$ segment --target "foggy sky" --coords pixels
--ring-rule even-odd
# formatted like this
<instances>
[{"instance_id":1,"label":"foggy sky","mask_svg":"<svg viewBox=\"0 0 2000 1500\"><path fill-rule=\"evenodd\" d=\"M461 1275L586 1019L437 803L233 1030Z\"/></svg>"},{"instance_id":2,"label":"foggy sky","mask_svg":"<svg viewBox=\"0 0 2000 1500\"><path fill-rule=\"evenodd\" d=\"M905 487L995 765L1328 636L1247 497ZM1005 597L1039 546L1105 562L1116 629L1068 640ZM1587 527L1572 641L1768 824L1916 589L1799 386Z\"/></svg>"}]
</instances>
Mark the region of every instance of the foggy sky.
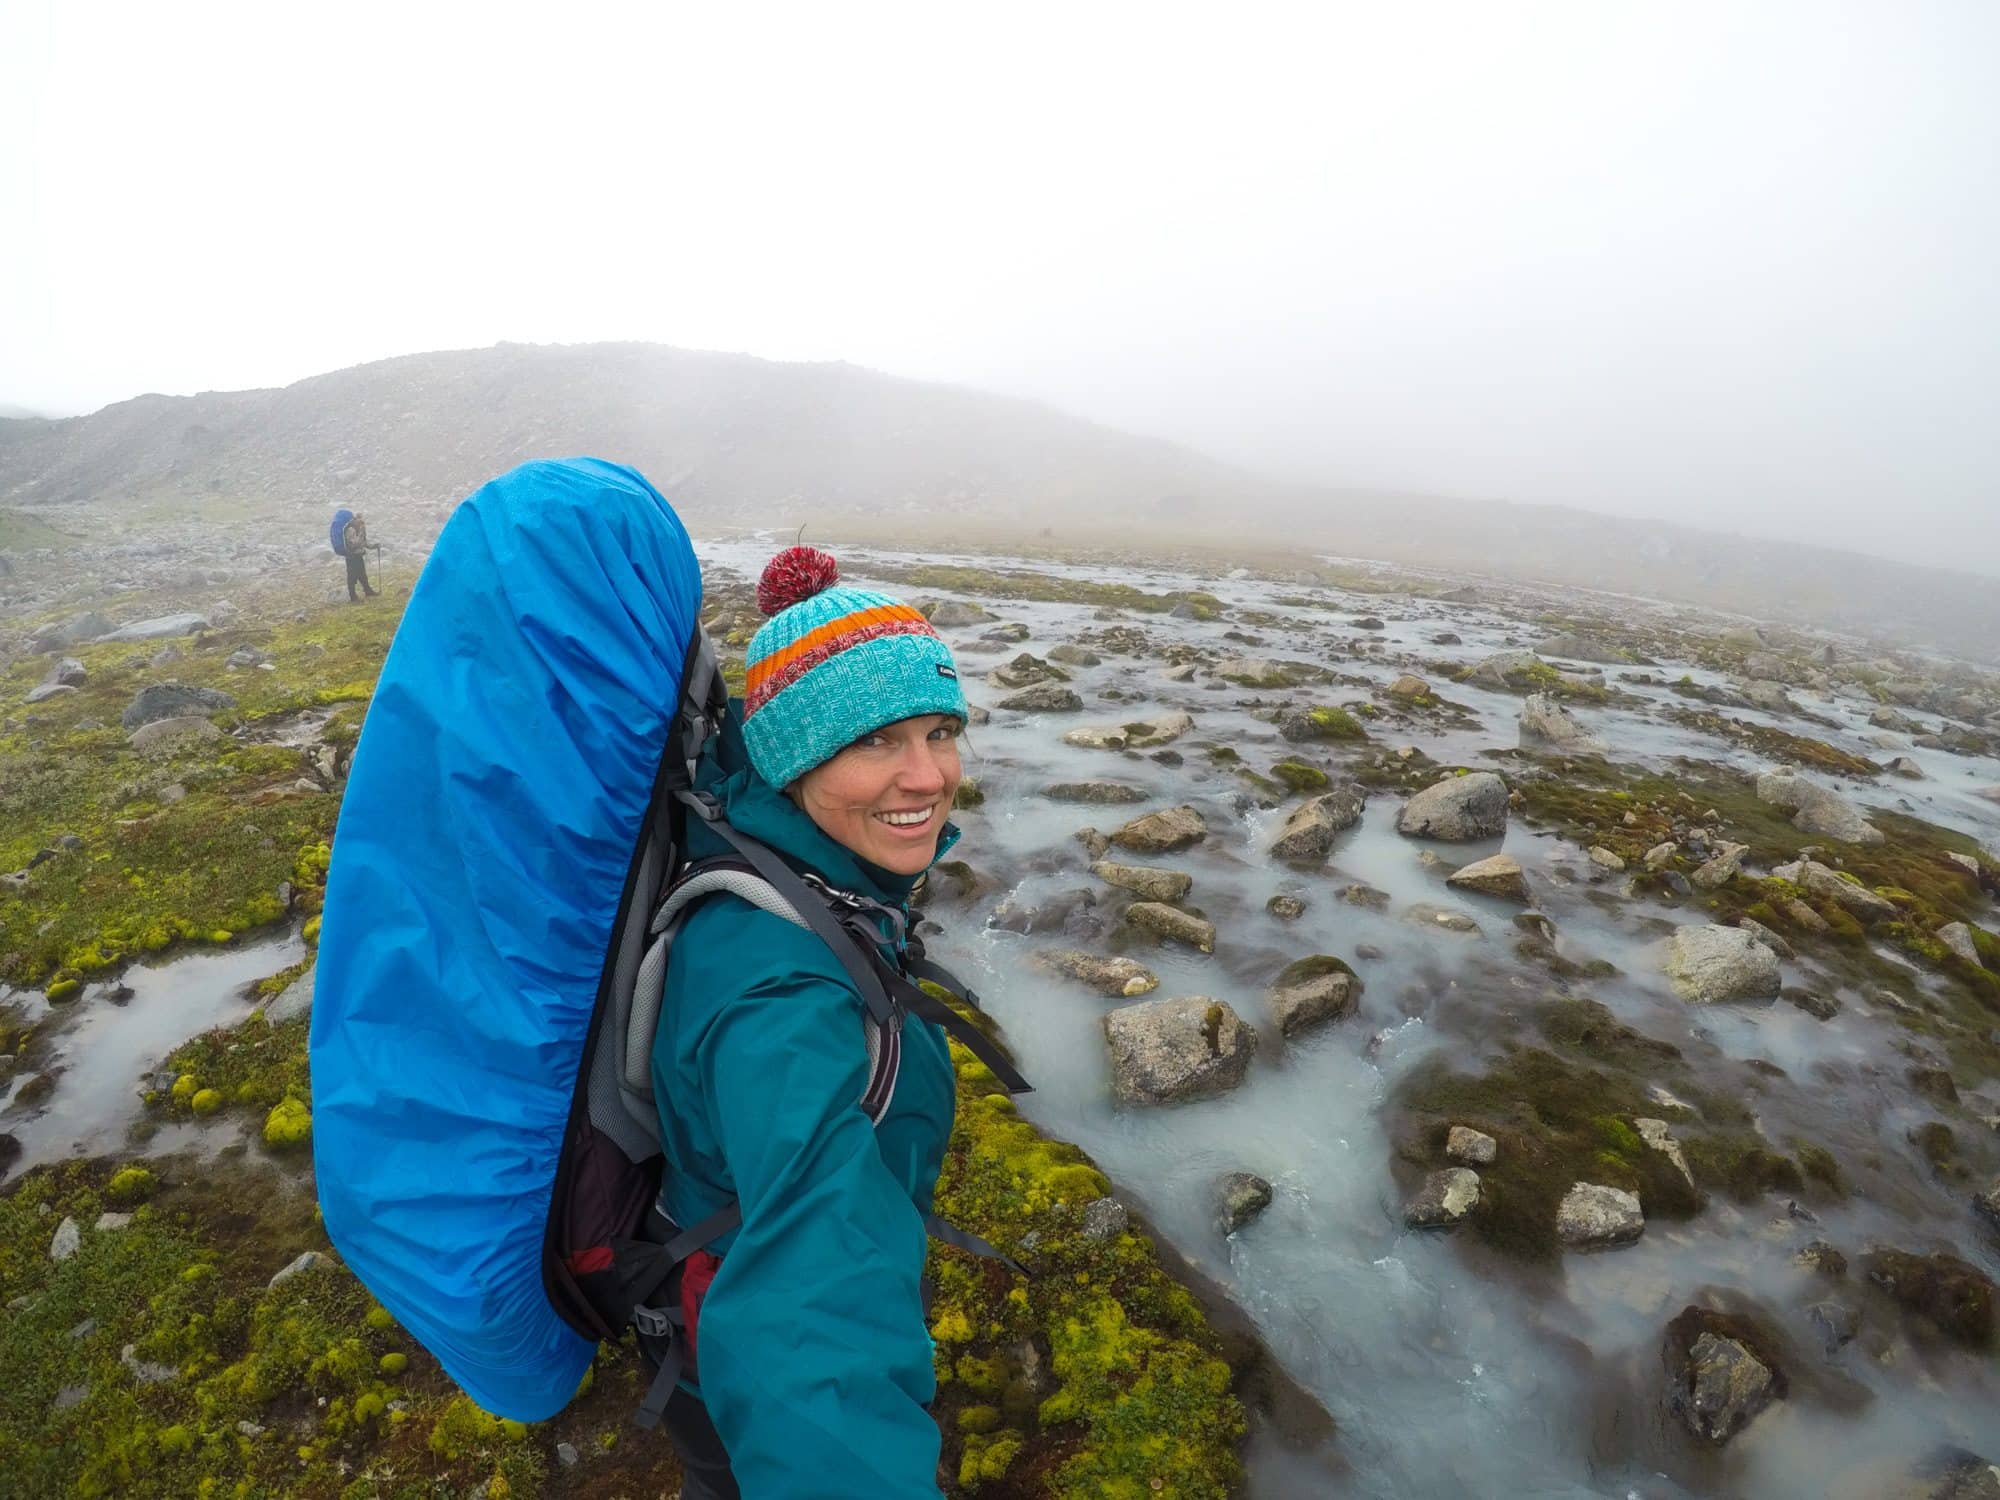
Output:
<instances>
[{"instance_id":1,"label":"foggy sky","mask_svg":"<svg viewBox=\"0 0 2000 1500\"><path fill-rule=\"evenodd\" d=\"M834 359L1025 395L1280 475L1350 485L1577 504L2000 572L1999 7L1988 4L1523 4L1298 6L822 6L474 7L113 6L0 1L0 402L75 413L138 393L266 386L392 354L495 343L639 338L788 359Z\"/></svg>"}]
</instances>

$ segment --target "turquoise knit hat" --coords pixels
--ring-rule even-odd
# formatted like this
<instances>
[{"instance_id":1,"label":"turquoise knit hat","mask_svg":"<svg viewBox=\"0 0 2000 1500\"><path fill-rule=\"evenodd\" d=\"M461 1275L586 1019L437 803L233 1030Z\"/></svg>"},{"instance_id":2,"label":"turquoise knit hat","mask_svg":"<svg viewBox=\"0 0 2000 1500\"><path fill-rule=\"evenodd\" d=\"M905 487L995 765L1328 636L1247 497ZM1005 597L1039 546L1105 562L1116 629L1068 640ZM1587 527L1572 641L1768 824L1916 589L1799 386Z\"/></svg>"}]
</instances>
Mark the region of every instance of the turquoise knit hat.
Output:
<instances>
[{"instance_id":1,"label":"turquoise knit hat","mask_svg":"<svg viewBox=\"0 0 2000 1500\"><path fill-rule=\"evenodd\" d=\"M871 731L906 718L935 713L966 719L969 713L950 650L921 613L907 604L879 592L838 586L838 563L828 554L809 547L789 547L764 569L757 590L758 607L769 617L753 638L747 654L744 735L752 766L769 785L781 789Z\"/></svg>"}]
</instances>

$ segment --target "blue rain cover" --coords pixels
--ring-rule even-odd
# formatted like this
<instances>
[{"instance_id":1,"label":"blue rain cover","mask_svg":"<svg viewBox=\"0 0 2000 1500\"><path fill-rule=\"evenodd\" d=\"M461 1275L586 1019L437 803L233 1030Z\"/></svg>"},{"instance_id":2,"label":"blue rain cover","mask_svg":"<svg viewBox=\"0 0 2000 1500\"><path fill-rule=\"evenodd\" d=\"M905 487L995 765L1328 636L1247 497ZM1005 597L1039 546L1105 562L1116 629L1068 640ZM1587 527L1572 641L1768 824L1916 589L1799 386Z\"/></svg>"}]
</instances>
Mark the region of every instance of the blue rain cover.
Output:
<instances>
[{"instance_id":1,"label":"blue rain cover","mask_svg":"<svg viewBox=\"0 0 2000 1500\"><path fill-rule=\"evenodd\" d=\"M354 513L351 509L343 508L335 512L330 525L330 544L334 553L338 556L346 556L344 533L347 524L354 518Z\"/></svg>"},{"instance_id":2,"label":"blue rain cover","mask_svg":"<svg viewBox=\"0 0 2000 1500\"><path fill-rule=\"evenodd\" d=\"M656 776L702 589L687 533L661 495L636 471L591 458L529 463L482 487L455 510L419 578L369 705L337 825L324 909L310 1036L315 1164L326 1229L349 1267L482 1408L524 1421L549 1418L572 1397L595 1348L565 1325L543 1293L541 1256L557 1161L621 896Z\"/></svg>"}]
</instances>

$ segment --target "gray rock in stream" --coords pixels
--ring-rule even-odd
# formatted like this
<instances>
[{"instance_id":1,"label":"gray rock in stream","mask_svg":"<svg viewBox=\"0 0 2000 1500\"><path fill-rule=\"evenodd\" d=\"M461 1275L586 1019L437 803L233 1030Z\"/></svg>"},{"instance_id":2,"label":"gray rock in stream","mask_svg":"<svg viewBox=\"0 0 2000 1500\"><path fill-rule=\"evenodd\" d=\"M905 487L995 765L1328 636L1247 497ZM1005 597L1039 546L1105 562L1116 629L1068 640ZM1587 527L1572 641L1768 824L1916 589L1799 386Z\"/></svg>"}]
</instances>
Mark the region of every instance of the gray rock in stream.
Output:
<instances>
[{"instance_id":1,"label":"gray rock in stream","mask_svg":"<svg viewBox=\"0 0 2000 1500\"><path fill-rule=\"evenodd\" d=\"M1205 953L1213 953L1216 936L1215 923L1161 902L1134 902L1125 912L1126 922L1160 939L1183 943Z\"/></svg>"},{"instance_id":2,"label":"gray rock in stream","mask_svg":"<svg viewBox=\"0 0 2000 1500\"><path fill-rule=\"evenodd\" d=\"M1206 824L1199 811L1190 806L1182 805L1166 810L1147 814L1132 820L1111 833L1110 840L1114 845L1141 853L1160 853L1176 851L1202 841L1207 835Z\"/></svg>"},{"instance_id":3,"label":"gray rock in stream","mask_svg":"<svg viewBox=\"0 0 2000 1500\"><path fill-rule=\"evenodd\" d=\"M1452 776L1413 795L1397 815L1397 831L1407 836L1450 841L1463 841L1503 836L1508 822L1508 787L1496 773L1478 772L1462 776Z\"/></svg>"},{"instance_id":4,"label":"gray rock in stream","mask_svg":"<svg viewBox=\"0 0 2000 1500\"><path fill-rule=\"evenodd\" d=\"M1081 698L1072 690L1053 682L1036 684L999 701L996 706L1000 709L1019 712L1079 712L1083 706Z\"/></svg>"},{"instance_id":5,"label":"gray rock in stream","mask_svg":"<svg viewBox=\"0 0 2000 1500\"><path fill-rule=\"evenodd\" d=\"M1217 1221L1224 1235L1235 1233L1261 1214L1272 1203L1273 1191L1270 1183L1257 1175L1245 1172L1233 1172L1225 1175L1217 1185Z\"/></svg>"},{"instance_id":6,"label":"gray rock in stream","mask_svg":"<svg viewBox=\"0 0 2000 1500\"><path fill-rule=\"evenodd\" d=\"M1242 1083L1257 1045L1257 1035L1226 1003L1203 995L1146 1002L1113 1010L1102 1020L1109 1048L1114 1093L1125 1104L1149 1104L1182 1101L1226 1092Z\"/></svg>"},{"instance_id":7,"label":"gray rock in stream","mask_svg":"<svg viewBox=\"0 0 2000 1500\"><path fill-rule=\"evenodd\" d=\"M1149 993L1158 986L1158 978L1148 969L1130 958L1101 956L1074 949L1042 950L1032 960L1041 967L1079 981L1102 995L1130 998Z\"/></svg>"},{"instance_id":8,"label":"gray rock in stream","mask_svg":"<svg viewBox=\"0 0 2000 1500\"><path fill-rule=\"evenodd\" d=\"M1775 1373L1739 1341L1706 1330L1696 1338L1687 1353L1684 1383L1677 1391L1676 1407L1689 1430L1704 1441L1720 1444L1734 1436L1771 1402L1776 1394Z\"/></svg>"},{"instance_id":9,"label":"gray rock in stream","mask_svg":"<svg viewBox=\"0 0 2000 1500\"><path fill-rule=\"evenodd\" d=\"M1773 868L1772 877L1800 886L1810 894L1834 900L1851 915L1866 924L1898 920L1901 910L1891 901L1853 880L1846 879L1830 867L1807 858Z\"/></svg>"},{"instance_id":10,"label":"gray rock in stream","mask_svg":"<svg viewBox=\"0 0 2000 1500\"><path fill-rule=\"evenodd\" d=\"M1090 866L1091 873L1109 885L1131 891L1146 901L1177 903L1185 899L1190 892L1193 882L1191 875L1177 871L1098 860Z\"/></svg>"},{"instance_id":11,"label":"gray rock in stream","mask_svg":"<svg viewBox=\"0 0 2000 1500\"><path fill-rule=\"evenodd\" d=\"M1668 942L1665 970L1675 992L1687 1002L1703 1004L1776 997L1783 986L1778 957L1747 931L1710 925L1679 928Z\"/></svg>"},{"instance_id":12,"label":"gray rock in stream","mask_svg":"<svg viewBox=\"0 0 2000 1500\"><path fill-rule=\"evenodd\" d=\"M1448 886L1503 898L1525 904L1532 904L1532 897L1519 861L1512 856L1503 853L1466 865L1447 877Z\"/></svg>"},{"instance_id":13,"label":"gray rock in stream","mask_svg":"<svg viewBox=\"0 0 2000 1500\"><path fill-rule=\"evenodd\" d=\"M1938 928L1934 935L1945 948L1964 962L1976 968L1981 966L1981 960L1968 923L1957 921Z\"/></svg>"},{"instance_id":14,"label":"gray rock in stream","mask_svg":"<svg viewBox=\"0 0 2000 1500\"><path fill-rule=\"evenodd\" d=\"M1313 798L1292 811L1269 850L1274 858L1296 863L1314 863L1325 859L1339 833L1359 821L1365 802L1365 792L1357 786L1343 786Z\"/></svg>"},{"instance_id":15,"label":"gray rock in stream","mask_svg":"<svg viewBox=\"0 0 2000 1500\"><path fill-rule=\"evenodd\" d=\"M1482 1184L1477 1173L1465 1167L1453 1167L1431 1173L1416 1194L1403 1207L1404 1224L1412 1228L1452 1228L1469 1216L1479 1205Z\"/></svg>"},{"instance_id":16,"label":"gray rock in stream","mask_svg":"<svg viewBox=\"0 0 2000 1500\"><path fill-rule=\"evenodd\" d=\"M1312 955L1289 964L1277 977L1267 1001L1271 1015L1281 1034L1290 1036L1343 1017L1352 1012L1362 986L1347 963L1332 955Z\"/></svg>"},{"instance_id":17,"label":"gray rock in stream","mask_svg":"<svg viewBox=\"0 0 2000 1500\"><path fill-rule=\"evenodd\" d=\"M1556 1226L1558 1237L1565 1246L1577 1249L1611 1248L1629 1244L1640 1238L1646 1223L1636 1194L1611 1186L1578 1182L1569 1189L1558 1209Z\"/></svg>"},{"instance_id":18,"label":"gray rock in stream","mask_svg":"<svg viewBox=\"0 0 2000 1500\"><path fill-rule=\"evenodd\" d=\"M1602 751L1605 747L1604 741L1585 727L1571 712L1552 696L1540 693L1528 695L1519 714L1518 737L1522 747L1546 746L1564 751L1581 753Z\"/></svg>"},{"instance_id":19,"label":"gray rock in stream","mask_svg":"<svg viewBox=\"0 0 2000 1500\"><path fill-rule=\"evenodd\" d=\"M313 1004L316 969L315 965L296 978L282 993L265 1008L265 1020L274 1026L309 1013Z\"/></svg>"}]
</instances>

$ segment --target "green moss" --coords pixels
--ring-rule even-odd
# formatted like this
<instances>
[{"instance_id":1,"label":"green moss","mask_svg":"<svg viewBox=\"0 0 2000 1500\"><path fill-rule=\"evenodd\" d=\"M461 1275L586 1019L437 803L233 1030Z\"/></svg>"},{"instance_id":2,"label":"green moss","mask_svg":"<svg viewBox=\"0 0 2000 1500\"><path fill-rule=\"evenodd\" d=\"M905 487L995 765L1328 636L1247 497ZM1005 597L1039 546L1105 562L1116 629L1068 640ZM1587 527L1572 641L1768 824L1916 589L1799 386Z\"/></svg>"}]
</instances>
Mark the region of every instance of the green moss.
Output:
<instances>
[{"instance_id":1,"label":"green moss","mask_svg":"<svg viewBox=\"0 0 2000 1500\"><path fill-rule=\"evenodd\" d=\"M1798 1193L1804 1189L1804 1179L1797 1165L1787 1157L1770 1149L1767 1143L1751 1133L1726 1132L1684 1138L1682 1148L1698 1184L1707 1190L1722 1192L1739 1202L1749 1202L1769 1192Z\"/></svg>"},{"instance_id":2,"label":"green moss","mask_svg":"<svg viewBox=\"0 0 2000 1500\"><path fill-rule=\"evenodd\" d=\"M933 1311L947 1467L967 1489L1026 1472L1036 1474L1034 1493L1084 1500L1107 1495L1150 1495L1154 1477L1182 1496L1224 1497L1240 1479L1235 1448L1244 1421L1229 1372L1195 1300L1161 1271L1150 1242L1131 1229L1099 1241L1080 1234L1083 1205L1109 1187L1080 1150L1045 1138L1018 1114L987 1071L954 1042L959 1077L957 1122L936 1196L940 1213L1028 1260L1035 1278L1021 1283L954 1251L933 1249L930 1270L938 1295ZM1047 1346L1060 1389L1038 1409L1012 1359L1024 1340ZM1036 1238L1032 1252L1017 1249L1030 1229ZM1111 1346L1092 1346L1101 1333Z\"/></svg>"},{"instance_id":3,"label":"green moss","mask_svg":"<svg viewBox=\"0 0 2000 1500\"><path fill-rule=\"evenodd\" d=\"M408 1358L404 1353L392 1351L381 1356L379 1363L379 1368L382 1374L389 1377L396 1377L405 1373L408 1367Z\"/></svg>"},{"instance_id":4,"label":"green moss","mask_svg":"<svg viewBox=\"0 0 2000 1500\"><path fill-rule=\"evenodd\" d=\"M1871 762L1819 740L1792 734L1776 727L1727 717L1719 713L1676 708L1668 710L1668 717L1687 728L1745 745L1764 757L1804 766L1837 775L1873 779L1880 769Z\"/></svg>"},{"instance_id":5,"label":"green moss","mask_svg":"<svg viewBox=\"0 0 2000 1500\"><path fill-rule=\"evenodd\" d=\"M1344 708L1317 706L1307 711L1305 720L1311 731L1309 737L1316 740L1363 740L1368 738L1366 729Z\"/></svg>"},{"instance_id":6,"label":"green moss","mask_svg":"<svg viewBox=\"0 0 2000 1500\"><path fill-rule=\"evenodd\" d=\"M126 1167L113 1174L106 1186L106 1198L115 1204L127 1206L143 1202L153 1194L157 1184L154 1174L144 1167Z\"/></svg>"},{"instance_id":7,"label":"green moss","mask_svg":"<svg viewBox=\"0 0 2000 1500\"><path fill-rule=\"evenodd\" d=\"M290 1098L310 1108L307 1043L311 1016L302 1014L274 1027L255 1015L234 1027L218 1028L188 1041L169 1055L168 1064L181 1073L164 1104L169 1108L191 1103L197 1090L213 1091L227 1102L268 1109Z\"/></svg>"},{"instance_id":8,"label":"green moss","mask_svg":"<svg viewBox=\"0 0 2000 1500\"><path fill-rule=\"evenodd\" d=\"M1294 791L1317 791L1325 789L1331 782L1326 772L1315 766L1293 759L1286 759L1275 764L1271 769L1270 775Z\"/></svg>"},{"instance_id":9,"label":"green moss","mask_svg":"<svg viewBox=\"0 0 2000 1500\"><path fill-rule=\"evenodd\" d=\"M263 1138L266 1144L276 1149L292 1149L310 1141L312 1130L311 1112L302 1100L288 1097L271 1108L263 1127Z\"/></svg>"},{"instance_id":10,"label":"green moss","mask_svg":"<svg viewBox=\"0 0 2000 1500\"><path fill-rule=\"evenodd\" d=\"M980 807L985 802L985 794L976 778L965 777L960 782L954 794L953 803L954 811Z\"/></svg>"},{"instance_id":11,"label":"green moss","mask_svg":"<svg viewBox=\"0 0 2000 1500\"><path fill-rule=\"evenodd\" d=\"M225 1102L222 1093L212 1088L204 1088L195 1092L189 1102L193 1114L199 1117L208 1116L218 1111Z\"/></svg>"}]
</instances>

